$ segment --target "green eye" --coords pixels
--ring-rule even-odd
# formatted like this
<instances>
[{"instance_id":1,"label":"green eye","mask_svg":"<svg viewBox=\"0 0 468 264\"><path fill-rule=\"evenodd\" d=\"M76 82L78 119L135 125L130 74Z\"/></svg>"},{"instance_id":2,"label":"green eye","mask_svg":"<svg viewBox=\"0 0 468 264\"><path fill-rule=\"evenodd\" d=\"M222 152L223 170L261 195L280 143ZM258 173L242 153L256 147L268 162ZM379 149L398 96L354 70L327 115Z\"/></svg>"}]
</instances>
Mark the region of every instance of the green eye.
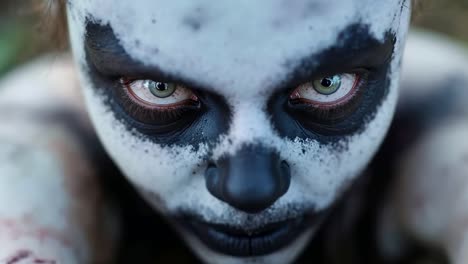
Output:
<instances>
[{"instance_id":1,"label":"green eye","mask_svg":"<svg viewBox=\"0 0 468 264\"><path fill-rule=\"evenodd\" d=\"M314 80L313 82L313 86L316 91L321 94L326 95L330 95L338 91L341 86L342 81L340 75L332 75L334 76L330 76L319 79Z\"/></svg>"},{"instance_id":2,"label":"green eye","mask_svg":"<svg viewBox=\"0 0 468 264\"><path fill-rule=\"evenodd\" d=\"M156 82L151 80L146 80L144 84L145 87L155 96L159 98L166 98L172 95L176 90L177 86L173 83Z\"/></svg>"}]
</instances>

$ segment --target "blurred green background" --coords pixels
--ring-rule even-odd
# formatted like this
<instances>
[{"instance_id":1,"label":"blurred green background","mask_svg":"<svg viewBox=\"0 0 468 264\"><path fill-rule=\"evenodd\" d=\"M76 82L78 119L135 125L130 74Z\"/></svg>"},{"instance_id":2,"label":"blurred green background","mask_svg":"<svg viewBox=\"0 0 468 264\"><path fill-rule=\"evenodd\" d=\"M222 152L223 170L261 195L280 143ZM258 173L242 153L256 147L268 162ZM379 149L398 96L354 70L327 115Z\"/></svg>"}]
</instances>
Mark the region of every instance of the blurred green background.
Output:
<instances>
[{"instance_id":1,"label":"blurred green background","mask_svg":"<svg viewBox=\"0 0 468 264\"><path fill-rule=\"evenodd\" d=\"M15 3L19 1L4 0L0 0L0 76L16 65L40 53L41 51L37 45L39 41L35 29L38 25L38 19L33 10L22 7Z\"/></svg>"},{"instance_id":2,"label":"blurred green background","mask_svg":"<svg viewBox=\"0 0 468 264\"><path fill-rule=\"evenodd\" d=\"M36 3L42 0L0 0L0 77L15 66L55 47L54 41L47 35L47 19L43 17L39 19L39 12L32 7L31 3ZM415 27L428 29L448 35L459 41L464 43L468 46L468 0L421 0L413 18L413 23Z\"/></svg>"}]
</instances>

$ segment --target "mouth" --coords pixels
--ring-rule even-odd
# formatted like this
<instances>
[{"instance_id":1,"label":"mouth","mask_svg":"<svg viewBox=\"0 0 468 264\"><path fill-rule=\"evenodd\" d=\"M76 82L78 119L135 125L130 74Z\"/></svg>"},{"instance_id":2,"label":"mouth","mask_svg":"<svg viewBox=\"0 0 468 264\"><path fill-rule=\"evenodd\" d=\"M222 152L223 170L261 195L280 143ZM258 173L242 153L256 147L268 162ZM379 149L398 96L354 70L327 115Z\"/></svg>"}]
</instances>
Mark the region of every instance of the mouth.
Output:
<instances>
[{"instance_id":1,"label":"mouth","mask_svg":"<svg viewBox=\"0 0 468 264\"><path fill-rule=\"evenodd\" d=\"M257 228L248 229L226 225L208 223L194 218L185 219L184 225L206 245L213 250L226 255L241 257L268 255L287 246L303 233L308 227L312 227L315 221L316 217L312 217L307 215L303 215L298 217L278 222L269 223Z\"/></svg>"}]
</instances>

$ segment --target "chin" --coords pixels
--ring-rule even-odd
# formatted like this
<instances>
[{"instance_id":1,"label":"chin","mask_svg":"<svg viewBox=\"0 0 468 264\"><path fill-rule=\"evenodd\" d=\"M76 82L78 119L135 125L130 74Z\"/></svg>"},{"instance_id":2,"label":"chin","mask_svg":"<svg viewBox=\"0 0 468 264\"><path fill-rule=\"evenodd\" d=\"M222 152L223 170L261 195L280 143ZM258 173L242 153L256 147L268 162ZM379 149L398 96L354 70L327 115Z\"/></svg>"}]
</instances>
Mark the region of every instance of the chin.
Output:
<instances>
[{"instance_id":1,"label":"chin","mask_svg":"<svg viewBox=\"0 0 468 264\"><path fill-rule=\"evenodd\" d=\"M203 242L195 235L191 232L184 232L182 236L196 256L203 262L209 264L217 264L221 263L226 264L241 264L245 263L272 264L282 264L293 263L308 244L309 241L312 237L316 230L316 227L309 227L288 244L283 246L283 247L271 252L263 254L253 254L249 256L230 255L214 249Z\"/></svg>"}]
</instances>

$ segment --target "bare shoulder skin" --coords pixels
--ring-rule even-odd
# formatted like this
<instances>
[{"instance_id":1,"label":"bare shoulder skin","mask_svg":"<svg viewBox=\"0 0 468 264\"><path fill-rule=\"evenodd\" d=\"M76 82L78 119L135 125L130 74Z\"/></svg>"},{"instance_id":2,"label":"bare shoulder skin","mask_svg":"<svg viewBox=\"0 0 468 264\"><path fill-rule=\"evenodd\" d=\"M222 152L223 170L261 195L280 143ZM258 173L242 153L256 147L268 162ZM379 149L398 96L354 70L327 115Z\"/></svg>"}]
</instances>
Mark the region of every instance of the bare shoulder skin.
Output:
<instances>
[{"instance_id":1,"label":"bare shoulder skin","mask_svg":"<svg viewBox=\"0 0 468 264\"><path fill-rule=\"evenodd\" d=\"M23 66L0 80L0 250L0 263L10 264L17 263L45 263L49 264L64 263L76 264L89 263L110 263L117 227L99 187L97 166L92 154L94 133L88 121L80 98L75 70L69 56L51 55Z\"/></svg>"},{"instance_id":2,"label":"bare shoulder skin","mask_svg":"<svg viewBox=\"0 0 468 264\"><path fill-rule=\"evenodd\" d=\"M408 252L408 247L412 244L425 245L426 249L437 251L448 259L449 263L460 264L468 262L468 211L467 207L468 181L468 56L467 50L442 37L418 32L410 36L404 61L403 82L399 106L390 136L390 142L394 144L392 171L395 177L388 199L388 204L381 218L382 223L381 238L384 251L397 259Z\"/></svg>"}]
</instances>

